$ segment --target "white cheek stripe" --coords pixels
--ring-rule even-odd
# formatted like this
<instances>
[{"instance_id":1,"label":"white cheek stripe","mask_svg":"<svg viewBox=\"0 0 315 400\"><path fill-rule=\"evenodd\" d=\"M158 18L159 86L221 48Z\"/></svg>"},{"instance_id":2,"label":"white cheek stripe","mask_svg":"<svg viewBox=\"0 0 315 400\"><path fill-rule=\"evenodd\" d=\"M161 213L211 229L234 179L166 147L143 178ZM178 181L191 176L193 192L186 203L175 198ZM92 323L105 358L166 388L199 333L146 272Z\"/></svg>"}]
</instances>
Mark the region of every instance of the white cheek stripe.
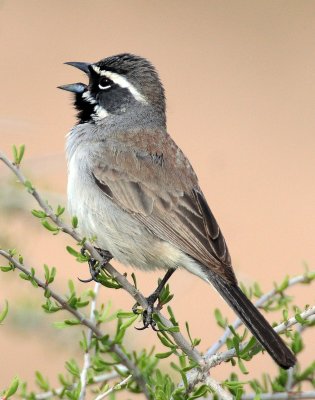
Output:
<instances>
[{"instance_id":1,"label":"white cheek stripe","mask_svg":"<svg viewBox=\"0 0 315 400\"><path fill-rule=\"evenodd\" d=\"M95 104L97 103L96 101L91 95L90 91L86 91L82 94L82 98L86 99L85 100L91 104Z\"/></svg>"},{"instance_id":2,"label":"white cheek stripe","mask_svg":"<svg viewBox=\"0 0 315 400\"><path fill-rule=\"evenodd\" d=\"M95 121L99 121L108 116L109 114L104 108L98 105L97 106L97 101L93 98L90 92L91 91L87 91L83 93L82 96L86 101L93 105L94 105L94 112L92 115L93 120Z\"/></svg>"},{"instance_id":3,"label":"white cheek stripe","mask_svg":"<svg viewBox=\"0 0 315 400\"><path fill-rule=\"evenodd\" d=\"M98 105L97 104L94 108L94 115L93 113L92 118L96 121L97 121L101 120L109 115L109 113L102 107Z\"/></svg>"},{"instance_id":4,"label":"white cheek stripe","mask_svg":"<svg viewBox=\"0 0 315 400\"><path fill-rule=\"evenodd\" d=\"M91 65L95 72L101 76L105 76L110 79L115 83L117 84L122 88L127 88L136 100L143 103L147 103L147 101L143 95L139 93L139 92L127 79L120 75L116 73L110 71L102 70L98 67L94 65Z\"/></svg>"}]
</instances>

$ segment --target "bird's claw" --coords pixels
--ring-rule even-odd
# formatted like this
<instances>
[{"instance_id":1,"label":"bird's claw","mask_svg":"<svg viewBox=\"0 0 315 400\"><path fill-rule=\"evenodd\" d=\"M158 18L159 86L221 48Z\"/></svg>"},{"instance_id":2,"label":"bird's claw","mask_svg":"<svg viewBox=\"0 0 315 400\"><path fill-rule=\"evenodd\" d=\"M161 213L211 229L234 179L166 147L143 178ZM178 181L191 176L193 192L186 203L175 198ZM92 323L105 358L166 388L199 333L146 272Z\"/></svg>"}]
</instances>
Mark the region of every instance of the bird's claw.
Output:
<instances>
[{"instance_id":1,"label":"bird's claw","mask_svg":"<svg viewBox=\"0 0 315 400\"><path fill-rule=\"evenodd\" d=\"M98 278L103 266L104 266L112 259L112 255L108 251L100 249L96 249L102 257L103 261L101 265L100 262L96 269L95 266L99 262L93 258L90 258L88 261L89 269L91 277L92 278L86 279L82 279L78 278L79 281L84 283L88 283L93 281L98 282L100 282ZM83 247L81 250L81 254L85 256L85 250Z\"/></svg>"},{"instance_id":2,"label":"bird's claw","mask_svg":"<svg viewBox=\"0 0 315 400\"><path fill-rule=\"evenodd\" d=\"M148 304L147 308L143 310L142 316L143 326L138 328L136 326L135 329L139 330L143 330L148 328L151 327L153 331L159 332L161 330L157 328L157 324L155 320L153 319L154 309L154 304L157 299L155 296L153 297L150 296L146 299ZM138 303L136 303L132 308L133 313L138 314L139 314L138 309Z\"/></svg>"}]
</instances>

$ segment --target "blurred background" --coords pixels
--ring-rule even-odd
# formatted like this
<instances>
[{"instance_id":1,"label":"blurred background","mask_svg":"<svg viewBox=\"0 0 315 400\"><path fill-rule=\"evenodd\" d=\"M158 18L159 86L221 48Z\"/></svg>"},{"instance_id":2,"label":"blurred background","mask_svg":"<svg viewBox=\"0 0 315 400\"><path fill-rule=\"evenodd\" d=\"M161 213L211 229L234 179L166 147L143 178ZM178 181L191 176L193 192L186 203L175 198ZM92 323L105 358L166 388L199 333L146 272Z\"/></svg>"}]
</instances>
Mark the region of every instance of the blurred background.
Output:
<instances>
[{"instance_id":1,"label":"blurred background","mask_svg":"<svg viewBox=\"0 0 315 400\"><path fill-rule=\"evenodd\" d=\"M75 0L33 1L1 0L0 5L0 150L10 154L12 145L26 144L23 171L51 204L66 204L66 167L64 151L65 136L75 122L71 94L55 89L58 85L86 80L81 72L64 65L65 61L94 61L121 52L132 52L148 58L157 67L167 93L169 132L192 162L209 203L225 235L239 280L248 285L258 280L266 291L288 274L292 276L303 273L305 264L314 269L315 205L315 2L299 0L257 1L194 0L150 1L91 1ZM82 365L82 353L76 348L81 329L56 330L51 324L55 319L61 320L63 315L45 316L41 309L42 293L12 273L0 274L0 308L8 298L10 305L9 315L0 329L0 390L17 374L29 382L33 381L34 371L40 370L53 384L57 384L57 373L63 371L65 359L74 358ZM59 269L54 288L64 294L69 279L73 279L80 290L87 289L75 278L88 278L87 264L77 264L64 248L75 243L65 235L51 236L29 212L37 206L31 197L19 186L4 165L0 165L0 248L16 247L26 262L41 272L44 262ZM215 323L213 312L217 306L233 321L234 315L215 292L198 279L181 270L171 279L171 289L175 295L172 305L181 326L189 319L192 336L202 338L200 350L205 351L218 337L220 330ZM113 311L121 308L129 311L135 301L125 293L102 288L100 298L104 302L111 301ZM147 330L130 334L127 340L131 349L158 345L155 332ZM259 376L262 371L277 371L268 355L256 357L249 370L251 376ZM156 285L159 274L136 272L138 285L148 295ZM290 290L301 307L314 302L314 293L308 286ZM306 333L307 349L301 356L302 365L314 357L314 340ZM232 369L229 363L214 369L213 377L224 380ZM121 272L133 272L130 268L118 266Z\"/></svg>"}]
</instances>

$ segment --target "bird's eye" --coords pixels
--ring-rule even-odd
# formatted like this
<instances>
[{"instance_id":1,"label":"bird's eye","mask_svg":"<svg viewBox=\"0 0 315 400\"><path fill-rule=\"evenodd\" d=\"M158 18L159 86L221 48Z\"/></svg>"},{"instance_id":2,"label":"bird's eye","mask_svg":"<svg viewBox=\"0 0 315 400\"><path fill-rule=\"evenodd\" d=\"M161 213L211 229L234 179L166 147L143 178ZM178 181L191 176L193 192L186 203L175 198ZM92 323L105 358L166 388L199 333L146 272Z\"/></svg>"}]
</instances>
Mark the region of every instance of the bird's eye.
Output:
<instances>
[{"instance_id":1,"label":"bird's eye","mask_svg":"<svg viewBox=\"0 0 315 400\"><path fill-rule=\"evenodd\" d=\"M108 89L110 88L113 82L109 79L106 77L102 77L99 81L98 88L99 86L99 89L103 90Z\"/></svg>"}]
</instances>

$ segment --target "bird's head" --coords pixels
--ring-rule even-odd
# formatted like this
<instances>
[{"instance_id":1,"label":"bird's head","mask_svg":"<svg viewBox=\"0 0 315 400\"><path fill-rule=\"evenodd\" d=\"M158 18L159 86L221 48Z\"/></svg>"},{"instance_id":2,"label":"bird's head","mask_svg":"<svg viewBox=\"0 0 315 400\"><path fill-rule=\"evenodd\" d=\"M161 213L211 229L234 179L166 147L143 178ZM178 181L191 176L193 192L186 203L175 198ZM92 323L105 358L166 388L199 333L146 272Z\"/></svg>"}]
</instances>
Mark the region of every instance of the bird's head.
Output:
<instances>
[{"instance_id":1,"label":"bird's head","mask_svg":"<svg viewBox=\"0 0 315 400\"><path fill-rule=\"evenodd\" d=\"M89 83L85 84L80 82L61 86L58 88L75 93L75 106L78 112L78 117L79 123L89 122L96 123L101 121L109 115L119 115L128 113L144 107L148 107L155 112L160 113L165 118L165 99L163 86L153 65L147 59L131 54L125 53L105 58L96 63L74 62L69 62L65 63L81 70L86 73L89 79Z\"/></svg>"}]
</instances>

